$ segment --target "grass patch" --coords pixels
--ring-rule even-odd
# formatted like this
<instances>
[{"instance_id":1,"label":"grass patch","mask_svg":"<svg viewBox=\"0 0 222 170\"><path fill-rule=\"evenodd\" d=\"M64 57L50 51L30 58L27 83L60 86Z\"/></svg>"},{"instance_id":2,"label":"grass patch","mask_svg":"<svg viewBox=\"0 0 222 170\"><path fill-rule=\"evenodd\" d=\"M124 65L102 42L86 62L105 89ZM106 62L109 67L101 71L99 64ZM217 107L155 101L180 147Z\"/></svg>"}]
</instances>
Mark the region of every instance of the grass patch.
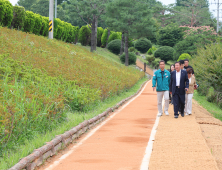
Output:
<instances>
[{"instance_id":1,"label":"grass patch","mask_svg":"<svg viewBox=\"0 0 222 170\"><path fill-rule=\"evenodd\" d=\"M194 93L194 99L203 107L209 112L216 118L222 121L222 109L220 109L218 105L216 103L212 103L207 101L206 96L204 96L200 95L196 90Z\"/></svg>"},{"instance_id":2,"label":"grass patch","mask_svg":"<svg viewBox=\"0 0 222 170\"><path fill-rule=\"evenodd\" d=\"M118 95L113 96L90 106L89 111L85 113L79 112L73 112L75 113L68 112L67 114L66 121L57 124L57 128L52 131L48 131L44 134L38 134L36 133L34 138L30 140L25 140L24 145L18 146L17 147L15 151L5 153L3 157L1 158L0 159L0 168L1 170L5 170L9 168L18 162L21 158L25 157L35 151L33 150L42 146L47 142L51 140L57 135L61 134L68 130L69 130L85 120L87 120L103 112L108 108L115 106L117 103L126 98L134 94L135 94L142 84L143 83L148 79L146 78L142 78L142 79L138 81L135 85L128 90L124 90L123 92Z\"/></svg>"}]
</instances>

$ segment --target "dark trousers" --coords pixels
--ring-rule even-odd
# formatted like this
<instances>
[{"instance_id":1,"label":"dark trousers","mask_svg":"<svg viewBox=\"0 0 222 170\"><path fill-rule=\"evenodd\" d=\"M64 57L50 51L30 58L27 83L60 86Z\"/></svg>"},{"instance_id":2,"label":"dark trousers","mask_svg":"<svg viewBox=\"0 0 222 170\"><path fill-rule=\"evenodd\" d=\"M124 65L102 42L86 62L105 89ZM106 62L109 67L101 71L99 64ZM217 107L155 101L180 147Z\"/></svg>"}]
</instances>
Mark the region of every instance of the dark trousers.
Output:
<instances>
[{"instance_id":1,"label":"dark trousers","mask_svg":"<svg viewBox=\"0 0 222 170\"><path fill-rule=\"evenodd\" d=\"M176 89L174 96L173 94L174 111L174 115L176 116L177 115L178 117L179 113L178 115L179 107L182 115L184 114L185 100L185 94L183 95L180 94L179 89L177 86Z\"/></svg>"}]
</instances>

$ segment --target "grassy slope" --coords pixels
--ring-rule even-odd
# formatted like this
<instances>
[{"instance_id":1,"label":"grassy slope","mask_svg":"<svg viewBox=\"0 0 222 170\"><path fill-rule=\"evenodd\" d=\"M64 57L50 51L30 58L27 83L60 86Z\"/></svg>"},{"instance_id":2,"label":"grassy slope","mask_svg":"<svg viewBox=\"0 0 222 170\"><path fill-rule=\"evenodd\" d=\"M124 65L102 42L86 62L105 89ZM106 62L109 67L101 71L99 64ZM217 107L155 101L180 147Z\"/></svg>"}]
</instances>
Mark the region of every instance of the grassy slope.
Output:
<instances>
[{"instance_id":1,"label":"grassy slope","mask_svg":"<svg viewBox=\"0 0 222 170\"><path fill-rule=\"evenodd\" d=\"M31 139L23 141L23 145L17 143L14 150L4 152L3 158L0 158L0 169L3 170L8 168L19 161L19 159L28 155L35 149L41 146L46 142L49 141L57 135L63 133L83 121L91 118L103 112L109 107L111 107L123 99L135 93L146 79L139 80L144 74L131 67L126 67L120 63L119 57L102 48L98 48L96 52L92 53L89 52L89 47L84 47L77 45L68 44L60 41L54 40L51 41L44 37L28 34L22 32L0 27L0 54L9 54L8 58L12 58L16 61L20 61L27 65L42 70L40 71L50 76L56 78L61 77L65 80L74 80L81 87L87 84L92 88L108 87L102 92L105 94L110 94L112 96L103 101L100 101L89 106L86 112L66 112L66 117L65 121L54 122L55 126L51 127L59 127L52 129L45 129L45 133L32 132L32 136ZM117 95L114 93L106 93L116 89L122 91ZM119 85L114 89L113 87Z\"/></svg>"},{"instance_id":2,"label":"grassy slope","mask_svg":"<svg viewBox=\"0 0 222 170\"><path fill-rule=\"evenodd\" d=\"M199 94L198 93L196 90L194 94L194 99L209 112L216 118L222 121L222 109L219 108L217 104L208 102L206 98L206 96L202 96Z\"/></svg>"}]
</instances>

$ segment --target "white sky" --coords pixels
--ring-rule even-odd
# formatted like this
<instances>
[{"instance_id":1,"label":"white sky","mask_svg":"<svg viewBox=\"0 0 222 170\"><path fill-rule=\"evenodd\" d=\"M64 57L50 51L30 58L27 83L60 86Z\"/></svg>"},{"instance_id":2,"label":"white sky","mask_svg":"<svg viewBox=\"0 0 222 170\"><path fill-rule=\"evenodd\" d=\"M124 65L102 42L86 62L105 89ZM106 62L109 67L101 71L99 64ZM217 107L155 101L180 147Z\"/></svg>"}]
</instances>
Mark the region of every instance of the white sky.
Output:
<instances>
[{"instance_id":1,"label":"white sky","mask_svg":"<svg viewBox=\"0 0 222 170\"><path fill-rule=\"evenodd\" d=\"M209 0L210 8L211 11L214 15L216 18L216 11L212 11L216 9L217 9L216 5L212 5L211 3L214 3L218 1L215 0ZM171 4L176 2L176 0L157 0L159 1L166 5ZM14 6L16 4L18 0L9 0ZM220 11L220 16L222 16L222 14ZM222 1L222 0L219 0L221 1Z\"/></svg>"}]
</instances>

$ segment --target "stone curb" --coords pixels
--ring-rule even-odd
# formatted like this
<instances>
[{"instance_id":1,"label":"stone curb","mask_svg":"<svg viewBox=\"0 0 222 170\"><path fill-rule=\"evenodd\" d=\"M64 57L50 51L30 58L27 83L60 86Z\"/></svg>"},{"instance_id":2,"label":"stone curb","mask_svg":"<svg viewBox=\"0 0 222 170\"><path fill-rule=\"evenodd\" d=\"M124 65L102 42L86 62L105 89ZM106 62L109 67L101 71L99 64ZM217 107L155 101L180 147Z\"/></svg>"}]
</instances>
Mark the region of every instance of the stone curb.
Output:
<instances>
[{"instance_id":1,"label":"stone curb","mask_svg":"<svg viewBox=\"0 0 222 170\"><path fill-rule=\"evenodd\" d=\"M44 163L45 160L50 157L54 155L60 150L64 148L78 138L89 129L90 129L105 119L109 114L110 113L117 109L127 101L136 96L141 91L143 87L147 82L147 81L142 84L140 88L136 93L116 104L113 108L109 108L104 112L88 120L86 120L78 125L74 127L70 130L65 132L64 134L58 135L52 140L45 145L37 149L35 149L33 153L24 158L22 158L19 162L9 169L7 170L33 170L38 166L39 166Z\"/></svg>"}]
</instances>

